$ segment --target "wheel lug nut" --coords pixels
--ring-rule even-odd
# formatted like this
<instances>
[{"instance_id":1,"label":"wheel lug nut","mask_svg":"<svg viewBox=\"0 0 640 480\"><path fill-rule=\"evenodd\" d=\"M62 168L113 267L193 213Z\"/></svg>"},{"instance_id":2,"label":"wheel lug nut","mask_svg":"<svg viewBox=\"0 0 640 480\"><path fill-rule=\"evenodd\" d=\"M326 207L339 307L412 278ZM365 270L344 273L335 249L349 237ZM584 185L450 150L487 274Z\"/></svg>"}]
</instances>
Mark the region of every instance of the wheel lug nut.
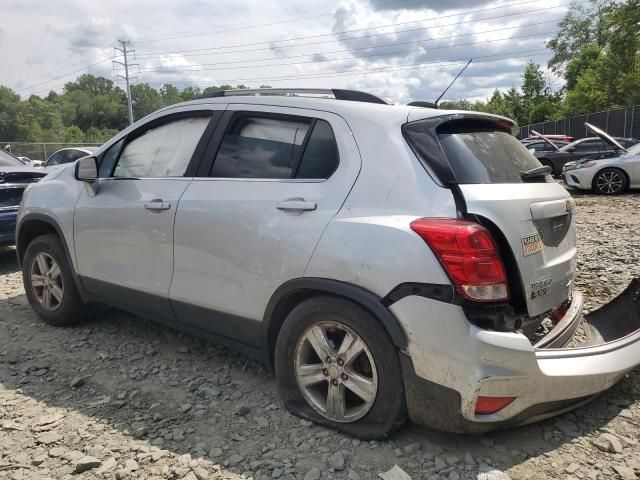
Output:
<instances>
[{"instance_id":1,"label":"wheel lug nut","mask_svg":"<svg viewBox=\"0 0 640 480\"><path fill-rule=\"evenodd\" d=\"M327 356L326 359L326 363L331 363L332 361L331 357Z\"/></svg>"},{"instance_id":2,"label":"wheel lug nut","mask_svg":"<svg viewBox=\"0 0 640 480\"><path fill-rule=\"evenodd\" d=\"M339 366L343 366L344 365L344 361L342 359L338 359L337 363Z\"/></svg>"},{"instance_id":3,"label":"wheel lug nut","mask_svg":"<svg viewBox=\"0 0 640 480\"><path fill-rule=\"evenodd\" d=\"M341 379L344 381L347 381L348 380L348 376L346 374L342 373L341 375Z\"/></svg>"},{"instance_id":4,"label":"wheel lug nut","mask_svg":"<svg viewBox=\"0 0 640 480\"><path fill-rule=\"evenodd\" d=\"M338 381L334 379L333 381L332 379L332 384L333 386L337 386L338 385Z\"/></svg>"},{"instance_id":5,"label":"wheel lug nut","mask_svg":"<svg viewBox=\"0 0 640 480\"><path fill-rule=\"evenodd\" d=\"M324 376L328 376L328 371L327 369L323 369L322 372Z\"/></svg>"}]
</instances>

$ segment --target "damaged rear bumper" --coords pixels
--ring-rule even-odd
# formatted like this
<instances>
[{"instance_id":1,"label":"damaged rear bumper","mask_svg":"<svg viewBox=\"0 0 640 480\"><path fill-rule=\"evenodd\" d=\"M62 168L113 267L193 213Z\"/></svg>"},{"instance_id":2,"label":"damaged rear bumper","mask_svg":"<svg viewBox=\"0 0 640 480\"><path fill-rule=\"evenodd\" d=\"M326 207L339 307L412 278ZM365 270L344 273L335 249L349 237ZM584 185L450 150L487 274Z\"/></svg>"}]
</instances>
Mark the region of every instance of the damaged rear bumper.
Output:
<instances>
[{"instance_id":1,"label":"damaged rear bumper","mask_svg":"<svg viewBox=\"0 0 640 480\"><path fill-rule=\"evenodd\" d=\"M582 315L582 295L576 294L568 311L551 332L534 346L521 334L483 330L471 325L468 330L466 351L451 354L447 367L451 370L444 375L429 369L416 368L415 354L403 355L402 362L409 416L414 422L443 430L457 432L479 432L529 423L559 414L582 405L612 386L640 363L640 280L635 279L621 295L600 309L586 316ZM510 404L493 414L477 415L474 409L478 396L489 397L516 397ZM578 330L583 334L583 342L576 348L565 348Z\"/></svg>"}]
</instances>

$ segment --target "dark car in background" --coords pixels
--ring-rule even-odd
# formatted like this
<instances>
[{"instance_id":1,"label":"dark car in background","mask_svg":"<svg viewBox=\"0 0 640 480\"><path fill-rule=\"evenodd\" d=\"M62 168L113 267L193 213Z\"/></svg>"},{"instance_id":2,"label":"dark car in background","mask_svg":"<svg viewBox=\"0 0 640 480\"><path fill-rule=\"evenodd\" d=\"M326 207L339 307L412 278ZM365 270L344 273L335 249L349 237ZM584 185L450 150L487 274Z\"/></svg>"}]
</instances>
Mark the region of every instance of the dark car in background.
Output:
<instances>
[{"instance_id":1,"label":"dark car in background","mask_svg":"<svg viewBox=\"0 0 640 480\"><path fill-rule=\"evenodd\" d=\"M15 244L16 214L25 188L30 184L39 180L47 174L41 169L28 166L21 160L5 151L0 150L0 246Z\"/></svg>"},{"instance_id":2,"label":"dark car in background","mask_svg":"<svg viewBox=\"0 0 640 480\"><path fill-rule=\"evenodd\" d=\"M524 140L520 142L528 149L532 149L536 152L554 152L558 150L554 146L543 140ZM568 145L568 142L553 140L553 144L558 148Z\"/></svg>"},{"instance_id":3,"label":"dark car in background","mask_svg":"<svg viewBox=\"0 0 640 480\"><path fill-rule=\"evenodd\" d=\"M617 147L609 144L598 137L590 137L577 140L566 145L558 149L552 141L542 136L545 141L552 147L553 151L536 151L535 156L544 166L548 166L552 168L552 175L557 176L562 175L563 166L566 162L579 160L586 157L595 158L605 158L619 154ZM626 138L614 137L625 148L629 147L637 143L637 140Z\"/></svg>"}]
</instances>

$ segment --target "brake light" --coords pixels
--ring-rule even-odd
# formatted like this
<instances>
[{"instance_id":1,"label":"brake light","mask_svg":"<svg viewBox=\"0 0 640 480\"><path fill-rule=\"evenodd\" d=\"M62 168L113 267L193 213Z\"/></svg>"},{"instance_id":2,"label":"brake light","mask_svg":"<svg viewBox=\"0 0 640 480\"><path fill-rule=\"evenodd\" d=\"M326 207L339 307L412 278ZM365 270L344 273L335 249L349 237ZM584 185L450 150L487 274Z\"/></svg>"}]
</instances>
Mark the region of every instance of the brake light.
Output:
<instances>
[{"instance_id":1,"label":"brake light","mask_svg":"<svg viewBox=\"0 0 640 480\"><path fill-rule=\"evenodd\" d=\"M478 396L476 403L475 412L476 414L481 415L493 414L501 410L514 401L517 397L494 397Z\"/></svg>"},{"instance_id":2,"label":"brake light","mask_svg":"<svg viewBox=\"0 0 640 480\"><path fill-rule=\"evenodd\" d=\"M488 230L476 223L455 219L431 218L423 218L413 221L409 227L428 244L439 259L460 294L474 301L494 301L507 300L509 296L508 283L505 268L495 244Z\"/></svg>"}]
</instances>

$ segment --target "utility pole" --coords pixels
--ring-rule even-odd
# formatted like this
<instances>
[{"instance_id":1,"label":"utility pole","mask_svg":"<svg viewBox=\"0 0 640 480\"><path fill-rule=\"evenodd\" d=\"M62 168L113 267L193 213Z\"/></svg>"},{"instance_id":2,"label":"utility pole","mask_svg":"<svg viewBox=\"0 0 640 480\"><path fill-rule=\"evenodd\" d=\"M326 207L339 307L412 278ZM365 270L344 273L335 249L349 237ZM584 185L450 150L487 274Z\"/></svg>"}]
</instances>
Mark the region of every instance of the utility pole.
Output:
<instances>
[{"instance_id":1,"label":"utility pole","mask_svg":"<svg viewBox=\"0 0 640 480\"><path fill-rule=\"evenodd\" d=\"M132 105L132 101L130 88L130 84L129 67L138 64L130 64L128 60L128 54L135 53L135 51L127 47L131 42L123 40L118 40L122 47L114 47L115 50L122 53L124 62L121 62L113 59L113 63L120 65L124 67L125 75L123 76L118 74L118 77L123 78L126 83L126 89L128 108L128 116L130 125L134 123Z\"/></svg>"}]
</instances>

